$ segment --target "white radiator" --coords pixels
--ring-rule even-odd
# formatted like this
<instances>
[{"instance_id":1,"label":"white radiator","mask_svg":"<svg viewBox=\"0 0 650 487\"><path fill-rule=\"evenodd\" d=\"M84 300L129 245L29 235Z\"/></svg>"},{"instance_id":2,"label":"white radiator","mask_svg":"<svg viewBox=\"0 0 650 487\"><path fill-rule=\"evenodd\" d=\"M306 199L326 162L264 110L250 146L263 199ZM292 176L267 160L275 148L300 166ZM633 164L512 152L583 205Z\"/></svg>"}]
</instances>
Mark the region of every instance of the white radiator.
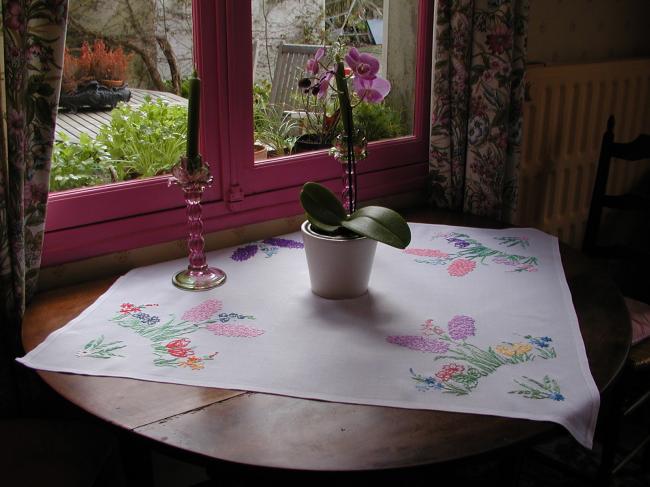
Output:
<instances>
[{"instance_id":1,"label":"white radiator","mask_svg":"<svg viewBox=\"0 0 650 487\"><path fill-rule=\"evenodd\" d=\"M523 137L520 170L518 210L515 222L520 225L533 226L558 236L561 240L575 247L581 247L589 207L602 135L605 131L607 118L611 113L616 117L615 142L629 142L640 133L650 133L650 58L589 64L529 67L526 73L528 95L524 107ZM650 171L650 160L632 164L614 160L610 173L608 191L615 195L628 190Z\"/></svg>"}]
</instances>

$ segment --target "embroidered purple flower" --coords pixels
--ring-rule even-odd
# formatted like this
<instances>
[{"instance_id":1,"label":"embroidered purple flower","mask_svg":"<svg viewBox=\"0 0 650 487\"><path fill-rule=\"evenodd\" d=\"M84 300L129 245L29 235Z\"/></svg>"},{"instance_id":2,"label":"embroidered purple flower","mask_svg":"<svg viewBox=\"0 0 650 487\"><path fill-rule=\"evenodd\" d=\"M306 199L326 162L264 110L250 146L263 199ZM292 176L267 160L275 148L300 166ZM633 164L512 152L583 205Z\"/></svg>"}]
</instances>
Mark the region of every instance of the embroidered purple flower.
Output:
<instances>
[{"instance_id":1,"label":"embroidered purple flower","mask_svg":"<svg viewBox=\"0 0 650 487\"><path fill-rule=\"evenodd\" d=\"M475 320L469 316L461 315L455 315L448 323L449 336L455 340L462 340L475 335Z\"/></svg>"},{"instance_id":2,"label":"embroidered purple flower","mask_svg":"<svg viewBox=\"0 0 650 487\"><path fill-rule=\"evenodd\" d=\"M390 343L405 347L414 350L432 353L446 353L449 349L449 345L441 340L426 338L419 336L390 336L385 339Z\"/></svg>"},{"instance_id":3,"label":"embroidered purple flower","mask_svg":"<svg viewBox=\"0 0 650 487\"><path fill-rule=\"evenodd\" d=\"M243 261L248 260L255 256L258 250L258 245L248 245L246 246L237 248L231 256L231 259L237 261Z\"/></svg>"},{"instance_id":4,"label":"embroidered purple flower","mask_svg":"<svg viewBox=\"0 0 650 487\"><path fill-rule=\"evenodd\" d=\"M316 52L313 58L311 58L307 61L306 70L307 71L314 75L318 75L320 68L320 63L319 65L320 60L324 57L325 53L325 49L321 46Z\"/></svg>"},{"instance_id":5,"label":"embroidered purple flower","mask_svg":"<svg viewBox=\"0 0 650 487\"><path fill-rule=\"evenodd\" d=\"M380 62L372 55L365 53L360 53L354 46L345 57L345 61L354 73L357 79L361 78L362 79L370 80L375 79L380 67Z\"/></svg>"},{"instance_id":6,"label":"embroidered purple flower","mask_svg":"<svg viewBox=\"0 0 650 487\"><path fill-rule=\"evenodd\" d=\"M358 77L355 77L353 81L353 88L354 90L361 100L371 103L379 103L387 96L391 89L391 85L389 81L380 77L375 77L371 79Z\"/></svg>"},{"instance_id":7,"label":"embroidered purple flower","mask_svg":"<svg viewBox=\"0 0 650 487\"><path fill-rule=\"evenodd\" d=\"M198 322L206 320L218 311L222 310L222 302L213 298L212 300L207 300L188 310L182 315L181 319L185 321Z\"/></svg>"},{"instance_id":8,"label":"embroidered purple flower","mask_svg":"<svg viewBox=\"0 0 650 487\"><path fill-rule=\"evenodd\" d=\"M465 248L469 246L470 244L466 241L461 239L455 238L448 238L447 240L448 242L453 244L456 248Z\"/></svg>"},{"instance_id":9,"label":"embroidered purple flower","mask_svg":"<svg viewBox=\"0 0 650 487\"><path fill-rule=\"evenodd\" d=\"M286 248L300 249L304 248L304 244L301 242L293 240L280 238L268 238L263 241L263 243L279 247Z\"/></svg>"}]
</instances>

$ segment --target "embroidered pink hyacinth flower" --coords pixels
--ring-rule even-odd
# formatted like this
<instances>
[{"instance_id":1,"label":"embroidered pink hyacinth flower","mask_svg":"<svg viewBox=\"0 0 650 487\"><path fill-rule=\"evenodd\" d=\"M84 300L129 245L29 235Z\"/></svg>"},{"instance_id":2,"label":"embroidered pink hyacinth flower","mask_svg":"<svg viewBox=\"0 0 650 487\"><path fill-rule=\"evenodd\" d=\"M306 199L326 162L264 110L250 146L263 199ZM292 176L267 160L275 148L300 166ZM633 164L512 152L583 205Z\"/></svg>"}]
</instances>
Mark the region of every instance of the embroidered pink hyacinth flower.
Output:
<instances>
[{"instance_id":1,"label":"embroidered pink hyacinth flower","mask_svg":"<svg viewBox=\"0 0 650 487\"><path fill-rule=\"evenodd\" d=\"M402 346L414 350L432 353L446 353L449 349L449 345L446 343L437 339L426 338L419 336L390 336L385 339L390 343Z\"/></svg>"},{"instance_id":2,"label":"embroidered pink hyacinth flower","mask_svg":"<svg viewBox=\"0 0 650 487\"><path fill-rule=\"evenodd\" d=\"M404 250L405 253L418 256L440 258L448 258L449 254L436 249L431 249L413 248Z\"/></svg>"},{"instance_id":3,"label":"embroidered pink hyacinth flower","mask_svg":"<svg viewBox=\"0 0 650 487\"><path fill-rule=\"evenodd\" d=\"M355 74L357 78L361 78L371 80L375 78L380 68L380 61L371 55L366 53L360 53L356 48L352 48L345 57L345 61Z\"/></svg>"},{"instance_id":4,"label":"embroidered pink hyacinth flower","mask_svg":"<svg viewBox=\"0 0 650 487\"><path fill-rule=\"evenodd\" d=\"M464 259L456 259L453 263L449 265L447 269L450 276L459 277L465 276L465 275L474 270L476 266L476 262L470 260Z\"/></svg>"},{"instance_id":5,"label":"embroidered pink hyacinth flower","mask_svg":"<svg viewBox=\"0 0 650 487\"><path fill-rule=\"evenodd\" d=\"M206 328L218 336L235 337L247 337L247 338L259 336L266 332L263 330L241 325L212 324L209 324Z\"/></svg>"},{"instance_id":6,"label":"embroidered pink hyacinth flower","mask_svg":"<svg viewBox=\"0 0 650 487\"><path fill-rule=\"evenodd\" d=\"M188 310L182 315L181 319L187 321L193 322L197 322L205 320L211 317L213 314L222 309L222 302L218 300L207 300Z\"/></svg>"}]
</instances>

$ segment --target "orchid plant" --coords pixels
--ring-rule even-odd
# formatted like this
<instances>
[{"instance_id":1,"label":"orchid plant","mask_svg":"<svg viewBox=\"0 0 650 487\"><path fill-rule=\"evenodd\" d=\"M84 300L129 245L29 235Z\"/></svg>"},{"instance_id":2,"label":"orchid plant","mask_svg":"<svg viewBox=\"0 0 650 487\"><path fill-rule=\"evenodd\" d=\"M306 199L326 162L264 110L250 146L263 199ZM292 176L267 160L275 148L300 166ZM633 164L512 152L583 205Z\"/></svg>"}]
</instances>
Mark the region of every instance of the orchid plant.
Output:
<instances>
[{"instance_id":1,"label":"orchid plant","mask_svg":"<svg viewBox=\"0 0 650 487\"><path fill-rule=\"evenodd\" d=\"M326 48L322 47L317 50L313 58L309 59L306 66L306 76L299 81L299 87L308 95L324 101L332 89L338 99L338 108L344 132L331 151L344 165L345 172L342 202L328 189L316 183L306 183L303 187L300 198L312 226L326 234L339 234L349 232L360 235L400 248L405 248L410 241L410 230L403 218L397 213L387 208L372 206L356 209L357 185L356 161L366 156L365 139L354 127L353 109L361 103L381 103L391 90L390 81L379 76L380 62L372 55L359 52L354 46L344 55L344 46L338 43L332 49L332 55L328 57Z\"/></svg>"}]
</instances>

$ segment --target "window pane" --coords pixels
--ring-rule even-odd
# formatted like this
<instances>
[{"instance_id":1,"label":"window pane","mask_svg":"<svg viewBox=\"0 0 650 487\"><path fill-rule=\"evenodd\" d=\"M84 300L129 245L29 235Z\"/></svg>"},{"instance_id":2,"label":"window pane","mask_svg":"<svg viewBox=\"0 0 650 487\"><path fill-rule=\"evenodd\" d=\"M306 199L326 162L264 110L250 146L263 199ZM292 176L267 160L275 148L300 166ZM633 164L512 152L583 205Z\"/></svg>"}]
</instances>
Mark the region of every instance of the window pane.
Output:
<instances>
[{"instance_id":1,"label":"window pane","mask_svg":"<svg viewBox=\"0 0 650 487\"><path fill-rule=\"evenodd\" d=\"M192 25L191 0L123 2L103 2L78 0L70 2L69 20L59 114L57 118L56 141L53 156L50 186L52 192L150 177L168 173L181 154L185 152L187 119L184 80L190 75L192 67Z\"/></svg>"},{"instance_id":2,"label":"window pane","mask_svg":"<svg viewBox=\"0 0 650 487\"><path fill-rule=\"evenodd\" d=\"M362 130L368 141L388 139L412 134L415 91L415 68L418 1L408 0L251 0L253 33L253 107L255 158L256 162L279 156L330 148L333 139L341 130L337 96L332 88L327 88L327 94L314 95L324 87L323 77L333 65L331 57L333 44L338 41L344 45L343 53L354 47L360 52L370 54L380 62L380 71L376 74L391 81L391 91L381 103L359 103L353 110L355 126ZM326 54L320 61L318 73L305 71L308 61L313 58L320 46L327 46ZM299 88L299 80L309 77L309 83L304 80Z\"/></svg>"}]
</instances>

